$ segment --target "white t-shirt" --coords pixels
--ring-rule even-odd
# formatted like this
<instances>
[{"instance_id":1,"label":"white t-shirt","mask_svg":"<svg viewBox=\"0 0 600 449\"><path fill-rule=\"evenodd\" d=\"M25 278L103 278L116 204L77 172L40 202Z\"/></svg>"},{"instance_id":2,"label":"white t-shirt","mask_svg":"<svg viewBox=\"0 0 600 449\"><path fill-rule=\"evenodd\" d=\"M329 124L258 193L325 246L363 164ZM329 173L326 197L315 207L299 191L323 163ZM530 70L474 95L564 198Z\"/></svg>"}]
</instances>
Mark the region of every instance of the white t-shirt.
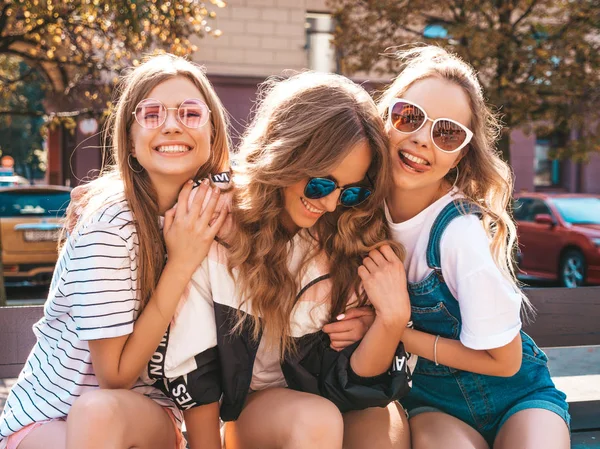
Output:
<instances>
[{"instance_id":1,"label":"white t-shirt","mask_svg":"<svg viewBox=\"0 0 600 449\"><path fill-rule=\"evenodd\" d=\"M466 347L478 350L486 350L504 346L514 339L521 328L520 310L521 304L521 295L515 288L502 274L494 262L490 249L490 241L478 216L470 214L456 218L449 223L441 238L440 247L443 277L450 291L459 303L462 325L460 340ZM394 223L386 204L385 212L394 240L405 246L407 252L405 263L408 282L413 283L424 280L432 270L427 264L426 251L433 223L444 207L454 200L461 197L457 190L453 190L438 200L414 217L402 223Z\"/></svg>"},{"instance_id":2,"label":"white t-shirt","mask_svg":"<svg viewBox=\"0 0 600 449\"><path fill-rule=\"evenodd\" d=\"M67 416L74 401L84 393L99 387L92 365L88 341L123 336L131 333L140 307L137 283L137 254L138 240L131 212L124 199L101 210L80 229L75 236L70 236L58 258L42 319L32 327L37 340L17 381L10 393L0 418L0 442L6 437L33 423ZM172 401L159 390L138 381L131 389L151 398L161 405L169 408L180 423L182 416Z\"/></svg>"}]
</instances>

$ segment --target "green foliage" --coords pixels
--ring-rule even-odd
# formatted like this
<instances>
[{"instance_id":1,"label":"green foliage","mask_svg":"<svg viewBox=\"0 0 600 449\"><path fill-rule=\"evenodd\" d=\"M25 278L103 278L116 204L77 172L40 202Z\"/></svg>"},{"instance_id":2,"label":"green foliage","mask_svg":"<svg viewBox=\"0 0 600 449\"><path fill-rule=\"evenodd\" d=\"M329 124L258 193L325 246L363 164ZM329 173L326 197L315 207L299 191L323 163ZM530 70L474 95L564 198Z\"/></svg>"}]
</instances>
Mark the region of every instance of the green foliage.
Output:
<instances>
[{"instance_id":1,"label":"green foliage","mask_svg":"<svg viewBox=\"0 0 600 449\"><path fill-rule=\"evenodd\" d=\"M210 24L216 16L215 9L226 6L224 0L209 0L209 5L197 0L59 0L4 0L0 7L0 55L13 56L19 61L26 61L29 66L43 74L48 87L57 92L69 91L77 84L101 79L101 71L113 75L124 67L137 64L143 53L159 49L180 55L189 55L197 49L192 41L194 36L220 36L220 30L211 28ZM0 68L0 81L5 92L13 88L14 80Z\"/></svg>"},{"instance_id":2,"label":"green foliage","mask_svg":"<svg viewBox=\"0 0 600 449\"><path fill-rule=\"evenodd\" d=\"M0 148L3 153L12 155L20 167L44 168L41 133L60 124L72 132L75 125L74 115L83 112L100 117L107 109L116 74L125 67L138 64L143 54L167 51L184 57L197 50L192 40L205 36L220 37L221 31L210 26L217 16L216 9L227 6L223 0L207 0L206 4L197 0L4 0L0 4ZM42 103L44 96L51 105L67 111L47 114Z\"/></svg>"},{"instance_id":3,"label":"green foliage","mask_svg":"<svg viewBox=\"0 0 600 449\"><path fill-rule=\"evenodd\" d=\"M498 107L508 128L524 127L531 123L560 131L572 130L578 138L577 144L568 143L556 153L556 157L571 157L584 160L591 152L600 151L598 128L600 104L600 3L593 0L445 0L438 2L422 0L328 0L337 21L334 42L341 57L342 70L347 74L374 70L383 74L398 73L398 62L382 54L393 52L394 47L415 42L425 42L440 45L460 55L474 66L490 102ZM445 33L434 33L424 36L426 26Z\"/></svg>"}]
</instances>

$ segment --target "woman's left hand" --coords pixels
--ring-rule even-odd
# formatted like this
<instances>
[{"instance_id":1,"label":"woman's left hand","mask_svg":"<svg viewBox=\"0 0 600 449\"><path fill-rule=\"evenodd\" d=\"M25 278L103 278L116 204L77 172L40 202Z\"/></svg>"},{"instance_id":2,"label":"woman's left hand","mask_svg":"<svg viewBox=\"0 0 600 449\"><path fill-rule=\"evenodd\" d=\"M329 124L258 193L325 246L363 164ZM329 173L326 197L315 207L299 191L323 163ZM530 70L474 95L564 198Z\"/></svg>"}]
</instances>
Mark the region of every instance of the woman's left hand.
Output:
<instances>
[{"instance_id":1,"label":"woman's left hand","mask_svg":"<svg viewBox=\"0 0 600 449\"><path fill-rule=\"evenodd\" d=\"M339 351L356 342L362 339L373 323L375 317L375 313L372 307L367 306L363 307L351 308L344 313L335 317L338 321L327 324L323 327L323 331L329 335L331 343L330 346L333 350Z\"/></svg>"},{"instance_id":2,"label":"woman's left hand","mask_svg":"<svg viewBox=\"0 0 600 449\"><path fill-rule=\"evenodd\" d=\"M358 272L369 300L376 310L377 320L390 327L404 329L410 318L411 311L404 265L389 245L384 245L378 249L373 250L363 260L363 264L358 268Z\"/></svg>"}]
</instances>

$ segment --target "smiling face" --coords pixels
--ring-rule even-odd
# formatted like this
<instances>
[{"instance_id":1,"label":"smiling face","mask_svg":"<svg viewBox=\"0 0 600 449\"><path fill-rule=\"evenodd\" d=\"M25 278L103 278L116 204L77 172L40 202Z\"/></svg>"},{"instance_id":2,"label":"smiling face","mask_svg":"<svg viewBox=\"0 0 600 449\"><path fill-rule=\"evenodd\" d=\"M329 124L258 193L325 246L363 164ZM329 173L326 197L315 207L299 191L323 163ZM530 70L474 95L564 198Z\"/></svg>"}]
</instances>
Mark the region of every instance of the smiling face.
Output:
<instances>
[{"instance_id":1,"label":"smiling face","mask_svg":"<svg viewBox=\"0 0 600 449\"><path fill-rule=\"evenodd\" d=\"M200 128L189 128L183 125L177 117L177 110L169 110L164 124L154 129L146 129L134 120L131 129L132 148L131 153L146 171L153 185L158 186L165 182L182 184L195 176L199 168L209 160L211 151L211 125L210 120ZM156 86L146 97L158 100L168 108L176 108L187 99L196 98L206 102L198 88L188 79L180 76L169 79Z\"/></svg>"},{"instance_id":2,"label":"smiling face","mask_svg":"<svg viewBox=\"0 0 600 449\"><path fill-rule=\"evenodd\" d=\"M431 139L431 121L427 121L422 128L411 134L404 134L397 131L390 126L388 121L387 128L390 139L390 148L392 159L393 181L396 189L427 192L438 190L444 182L444 178L451 169L455 167L468 149L468 146L456 153L444 153L435 146ZM460 86L447 80L433 77L415 82L401 97L420 106L432 120L439 118L449 118L470 128L471 112L468 96Z\"/></svg>"},{"instance_id":3,"label":"smiling face","mask_svg":"<svg viewBox=\"0 0 600 449\"><path fill-rule=\"evenodd\" d=\"M324 213L335 211L338 205L340 189L347 185L358 183L365 178L372 159L372 151L365 140L357 143L339 165L332 170L327 176L337 182L338 188L325 197L318 199L307 199L304 195L304 191L309 179L305 179L283 189L284 203L284 210L282 220L285 227L291 231L295 231L299 228L311 228Z\"/></svg>"}]
</instances>

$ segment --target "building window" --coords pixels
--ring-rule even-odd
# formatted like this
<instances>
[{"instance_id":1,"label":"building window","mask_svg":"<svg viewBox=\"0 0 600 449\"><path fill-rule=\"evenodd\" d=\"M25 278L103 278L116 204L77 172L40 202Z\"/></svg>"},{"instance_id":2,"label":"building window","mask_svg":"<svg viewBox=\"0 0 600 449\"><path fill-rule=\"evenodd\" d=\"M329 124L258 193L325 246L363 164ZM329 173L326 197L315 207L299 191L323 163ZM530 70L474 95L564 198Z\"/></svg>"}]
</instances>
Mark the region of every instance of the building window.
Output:
<instances>
[{"instance_id":1,"label":"building window","mask_svg":"<svg viewBox=\"0 0 600 449\"><path fill-rule=\"evenodd\" d=\"M306 14L306 48L308 52L308 67L313 70L324 72L339 72L335 48L332 42L334 29L333 20L330 14L326 13L312 13L310 12Z\"/></svg>"},{"instance_id":2,"label":"building window","mask_svg":"<svg viewBox=\"0 0 600 449\"><path fill-rule=\"evenodd\" d=\"M559 160L555 160L550 157L552 145L552 139L537 139L535 146L534 171L534 186L539 187L548 187L561 185L561 165Z\"/></svg>"}]
</instances>

